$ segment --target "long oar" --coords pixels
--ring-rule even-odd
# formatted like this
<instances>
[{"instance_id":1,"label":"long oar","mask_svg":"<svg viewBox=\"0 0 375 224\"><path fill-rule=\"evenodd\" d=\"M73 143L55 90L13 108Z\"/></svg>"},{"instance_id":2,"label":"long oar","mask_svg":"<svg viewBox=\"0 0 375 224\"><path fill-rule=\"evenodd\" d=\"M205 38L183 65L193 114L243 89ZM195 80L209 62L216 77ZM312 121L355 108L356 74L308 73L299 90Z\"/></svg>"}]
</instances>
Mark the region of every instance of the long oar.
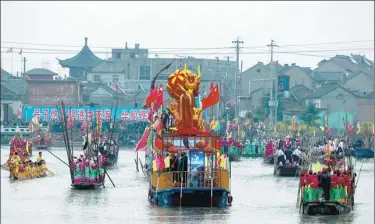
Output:
<instances>
[{"instance_id":1,"label":"long oar","mask_svg":"<svg viewBox=\"0 0 375 224\"><path fill-rule=\"evenodd\" d=\"M69 167L69 164L64 161L57 156L53 153L47 149L44 149L56 158Z\"/></svg>"},{"instance_id":2,"label":"long oar","mask_svg":"<svg viewBox=\"0 0 375 224\"><path fill-rule=\"evenodd\" d=\"M104 167L103 168L105 173L111 182L113 186L114 188L115 186L115 185L109 175Z\"/></svg>"}]
</instances>

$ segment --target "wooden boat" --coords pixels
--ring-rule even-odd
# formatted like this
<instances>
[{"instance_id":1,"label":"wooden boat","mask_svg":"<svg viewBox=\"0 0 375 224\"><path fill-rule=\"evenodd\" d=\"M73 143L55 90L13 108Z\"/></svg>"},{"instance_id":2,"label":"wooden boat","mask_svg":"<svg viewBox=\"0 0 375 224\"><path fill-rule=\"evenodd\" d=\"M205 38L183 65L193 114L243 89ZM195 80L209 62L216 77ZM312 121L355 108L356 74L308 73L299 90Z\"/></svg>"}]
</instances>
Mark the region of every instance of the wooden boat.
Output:
<instances>
[{"instance_id":1,"label":"wooden boat","mask_svg":"<svg viewBox=\"0 0 375 224\"><path fill-rule=\"evenodd\" d=\"M18 173L16 173L14 168L10 167L8 163L5 163L2 167L3 169L10 170L10 176L9 176L11 180L29 180L37 178L47 177L49 173L50 174L54 174L52 172L47 169L45 162L40 165L35 164L24 166L23 170L20 167Z\"/></svg>"},{"instance_id":2,"label":"wooden boat","mask_svg":"<svg viewBox=\"0 0 375 224\"><path fill-rule=\"evenodd\" d=\"M353 157L360 159L374 158L374 150L372 149L364 149L360 148L362 149L356 148L358 149L354 149L350 151L350 155Z\"/></svg>"},{"instance_id":3,"label":"wooden boat","mask_svg":"<svg viewBox=\"0 0 375 224\"><path fill-rule=\"evenodd\" d=\"M319 202L305 202L303 205L303 214L306 215L313 215L311 216L318 215L337 215L346 214L350 212L351 210L350 206L334 201L333 202L327 201L323 201Z\"/></svg>"},{"instance_id":4,"label":"wooden boat","mask_svg":"<svg viewBox=\"0 0 375 224\"><path fill-rule=\"evenodd\" d=\"M245 145L244 150L242 152L241 157L250 158L259 158L264 157L264 145L250 145L252 144L248 141Z\"/></svg>"},{"instance_id":5,"label":"wooden boat","mask_svg":"<svg viewBox=\"0 0 375 224\"><path fill-rule=\"evenodd\" d=\"M290 167L282 166L278 166L276 169L276 174L277 176L288 177L295 177L299 175L299 168L298 166Z\"/></svg>"},{"instance_id":6,"label":"wooden boat","mask_svg":"<svg viewBox=\"0 0 375 224\"><path fill-rule=\"evenodd\" d=\"M207 151L203 150L190 150L184 150L188 164L185 171L172 171L162 172L153 170L151 176L149 194L149 201L154 204L164 207L183 206L216 207L227 207L231 202L232 198L230 188L230 170L228 167L218 168L215 169L212 167L218 156L213 153L207 154ZM172 134L175 143L180 142L186 137ZM214 139L219 143L220 136L210 136L206 138ZM188 137L190 142L197 142L200 140L193 140L197 137ZM229 164L229 157L226 157L226 163ZM164 134L163 141L168 141ZM201 140L203 137L199 137Z\"/></svg>"},{"instance_id":7,"label":"wooden boat","mask_svg":"<svg viewBox=\"0 0 375 224\"><path fill-rule=\"evenodd\" d=\"M93 189L98 188L103 186L103 183L72 183L71 186L76 189L83 190Z\"/></svg>"}]
</instances>

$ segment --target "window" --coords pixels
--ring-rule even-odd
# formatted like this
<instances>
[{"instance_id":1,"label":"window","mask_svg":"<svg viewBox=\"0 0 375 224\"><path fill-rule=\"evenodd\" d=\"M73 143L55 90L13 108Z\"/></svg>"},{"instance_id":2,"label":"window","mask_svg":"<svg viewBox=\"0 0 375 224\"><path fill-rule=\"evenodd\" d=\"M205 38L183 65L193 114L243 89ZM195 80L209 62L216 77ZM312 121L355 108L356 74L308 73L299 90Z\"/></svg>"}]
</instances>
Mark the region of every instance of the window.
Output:
<instances>
[{"instance_id":1,"label":"window","mask_svg":"<svg viewBox=\"0 0 375 224\"><path fill-rule=\"evenodd\" d=\"M116 57L117 59L121 59L121 53L116 53Z\"/></svg>"},{"instance_id":2,"label":"window","mask_svg":"<svg viewBox=\"0 0 375 224\"><path fill-rule=\"evenodd\" d=\"M100 75L94 75L94 82L100 82L101 80Z\"/></svg>"},{"instance_id":3,"label":"window","mask_svg":"<svg viewBox=\"0 0 375 224\"><path fill-rule=\"evenodd\" d=\"M149 80L151 79L150 74L150 66L140 66L140 74L139 79L142 80Z\"/></svg>"},{"instance_id":4,"label":"window","mask_svg":"<svg viewBox=\"0 0 375 224\"><path fill-rule=\"evenodd\" d=\"M112 75L112 82L114 83L118 83L119 81L119 75Z\"/></svg>"},{"instance_id":5,"label":"window","mask_svg":"<svg viewBox=\"0 0 375 224\"><path fill-rule=\"evenodd\" d=\"M313 103L314 104L316 108L321 108L321 104L320 100L314 100Z\"/></svg>"}]
</instances>

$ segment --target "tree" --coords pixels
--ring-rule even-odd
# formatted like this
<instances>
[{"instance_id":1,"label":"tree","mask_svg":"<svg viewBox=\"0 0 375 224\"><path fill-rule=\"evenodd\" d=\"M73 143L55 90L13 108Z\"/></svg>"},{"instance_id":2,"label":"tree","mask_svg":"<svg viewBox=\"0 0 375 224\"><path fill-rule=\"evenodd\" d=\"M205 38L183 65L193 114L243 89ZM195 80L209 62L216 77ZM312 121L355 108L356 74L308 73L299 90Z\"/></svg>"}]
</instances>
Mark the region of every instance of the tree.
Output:
<instances>
[{"instance_id":1,"label":"tree","mask_svg":"<svg viewBox=\"0 0 375 224\"><path fill-rule=\"evenodd\" d=\"M270 98L269 95L264 95L261 99L261 106L256 109L256 116L257 116L262 120L264 120L269 117L270 111L269 102ZM285 108L282 100L279 100L278 103L277 118L278 121L282 121L283 119L283 115L282 113Z\"/></svg>"},{"instance_id":2,"label":"tree","mask_svg":"<svg viewBox=\"0 0 375 224\"><path fill-rule=\"evenodd\" d=\"M305 123L311 126L318 126L320 121L319 112L316 108L314 104L310 103L306 106L306 107L304 112L299 116L299 119Z\"/></svg>"}]
</instances>

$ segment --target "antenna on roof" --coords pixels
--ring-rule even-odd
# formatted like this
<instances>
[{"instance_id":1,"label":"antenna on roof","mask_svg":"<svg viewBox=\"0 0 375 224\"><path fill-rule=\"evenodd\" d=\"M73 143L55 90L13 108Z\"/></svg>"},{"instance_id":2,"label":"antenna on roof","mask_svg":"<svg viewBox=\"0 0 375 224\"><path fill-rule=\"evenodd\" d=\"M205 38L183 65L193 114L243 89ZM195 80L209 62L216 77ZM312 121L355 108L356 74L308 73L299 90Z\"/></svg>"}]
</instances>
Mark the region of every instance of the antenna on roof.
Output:
<instances>
[{"instance_id":1,"label":"antenna on roof","mask_svg":"<svg viewBox=\"0 0 375 224\"><path fill-rule=\"evenodd\" d=\"M85 46L87 46L88 39L89 38L85 37Z\"/></svg>"}]
</instances>

